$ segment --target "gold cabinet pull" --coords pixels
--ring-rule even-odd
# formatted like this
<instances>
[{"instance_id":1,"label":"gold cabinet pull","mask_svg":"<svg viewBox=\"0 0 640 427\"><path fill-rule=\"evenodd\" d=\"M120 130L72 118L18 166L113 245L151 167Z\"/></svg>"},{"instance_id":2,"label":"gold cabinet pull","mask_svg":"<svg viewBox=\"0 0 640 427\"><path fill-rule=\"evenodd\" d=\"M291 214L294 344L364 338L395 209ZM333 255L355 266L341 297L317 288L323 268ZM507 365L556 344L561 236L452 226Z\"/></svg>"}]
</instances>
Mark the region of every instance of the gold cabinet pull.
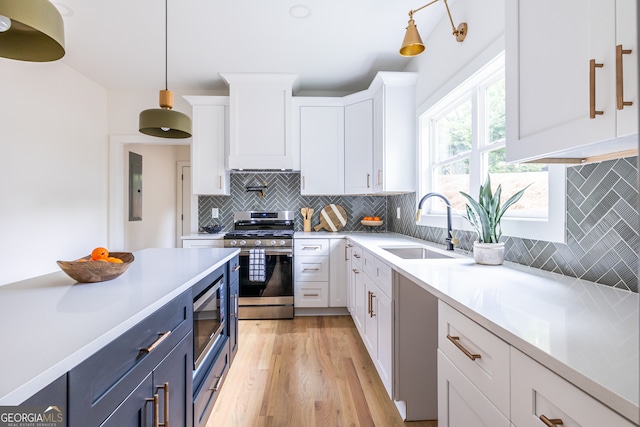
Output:
<instances>
[{"instance_id":1,"label":"gold cabinet pull","mask_svg":"<svg viewBox=\"0 0 640 427\"><path fill-rule=\"evenodd\" d=\"M319 297L319 294L318 293L314 293L310 294L309 293L305 293L304 296L307 297Z\"/></svg>"},{"instance_id":2,"label":"gold cabinet pull","mask_svg":"<svg viewBox=\"0 0 640 427\"><path fill-rule=\"evenodd\" d=\"M550 419L548 418L544 415L540 415L539 419L548 427L556 427L559 425L563 425L563 423L562 419Z\"/></svg>"},{"instance_id":3,"label":"gold cabinet pull","mask_svg":"<svg viewBox=\"0 0 640 427\"><path fill-rule=\"evenodd\" d=\"M369 174L367 174L367 188L370 188L370 179L371 175Z\"/></svg>"},{"instance_id":4,"label":"gold cabinet pull","mask_svg":"<svg viewBox=\"0 0 640 427\"><path fill-rule=\"evenodd\" d=\"M219 189L222 189L222 177L223 176L219 175Z\"/></svg>"},{"instance_id":5,"label":"gold cabinet pull","mask_svg":"<svg viewBox=\"0 0 640 427\"><path fill-rule=\"evenodd\" d=\"M369 315L371 318L375 316L375 314L373 308L373 298L375 298L375 294L372 292L370 291L366 291L368 292L368 304L369 306L368 311Z\"/></svg>"},{"instance_id":6,"label":"gold cabinet pull","mask_svg":"<svg viewBox=\"0 0 640 427\"><path fill-rule=\"evenodd\" d=\"M630 106L634 103L629 101L624 101L624 94L623 71L623 54L631 54L633 50L627 49L623 49L622 45L616 45L616 87L617 109L622 110L626 106Z\"/></svg>"},{"instance_id":7,"label":"gold cabinet pull","mask_svg":"<svg viewBox=\"0 0 640 427\"><path fill-rule=\"evenodd\" d=\"M382 184L382 170L380 169L378 169L377 178L378 176L378 181L377 185L381 186Z\"/></svg>"},{"instance_id":8,"label":"gold cabinet pull","mask_svg":"<svg viewBox=\"0 0 640 427\"><path fill-rule=\"evenodd\" d=\"M236 272L237 271L241 268L240 265L235 265L232 270L232 272Z\"/></svg>"},{"instance_id":9,"label":"gold cabinet pull","mask_svg":"<svg viewBox=\"0 0 640 427\"><path fill-rule=\"evenodd\" d=\"M306 177L302 176L302 188L303 190L306 189L305 182L305 178Z\"/></svg>"},{"instance_id":10,"label":"gold cabinet pull","mask_svg":"<svg viewBox=\"0 0 640 427\"><path fill-rule=\"evenodd\" d=\"M155 422L157 426L169 427L169 383L165 382L162 386L157 386L156 391L160 389L164 389L164 423ZM158 405L156 401L155 405ZM157 393L155 396L158 397Z\"/></svg>"},{"instance_id":11,"label":"gold cabinet pull","mask_svg":"<svg viewBox=\"0 0 640 427\"><path fill-rule=\"evenodd\" d=\"M153 398L148 398L147 397L146 402L152 402L153 404L153 426L155 427L159 427L159 398L158 393L154 394ZM146 409L145 412L146 414Z\"/></svg>"},{"instance_id":12,"label":"gold cabinet pull","mask_svg":"<svg viewBox=\"0 0 640 427\"><path fill-rule=\"evenodd\" d=\"M236 309L237 302L237 298L238 298L237 294L233 294L232 296L231 294L231 302L233 309L232 313L229 315L232 317L237 317L237 307Z\"/></svg>"},{"instance_id":13,"label":"gold cabinet pull","mask_svg":"<svg viewBox=\"0 0 640 427\"><path fill-rule=\"evenodd\" d=\"M156 348L166 339L170 336L171 332L172 331L166 331L168 332L161 333L156 341L153 342L149 347L139 350L143 353L149 354L150 353Z\"/></svg>"},{"instance_id":14,"label":"gold cabinet pull","mask_svg":"<svg viewBox=\"0 0 640 427\"><path fill-rule=\"evenodd\" d=\"M221 374L218 378L215 385L210 389L214 392L218 392L220 390L220 386L221 386L224 379L225 373L226 375L226 369L225 372L221 373Z\"/></svg>"},{"instance_id":15,"label":"gold cabinet pull","mask_svg":"<svg viewBox=\"0 0 640 427\"><path fill-rule=\"evenodd\" d=\"M605 112L596 110L596 68L602 68L604 64L600 63L596 63L595 59L591 59L589 69L589 76L590 112L590 118L593 119L598 115L603 115Z\"/></svg>"},{"instance_id":16,"label":"gold cabinet pull","mask_svg":"<svg viewBox=\"0 0 640 427\"><path fill-rule=\"evenodd\" d=\"M470 352L459 343L459 338L460 337L456 336L447 335L447 339L448 339L461 351L469 358L473 361L476 359L482 358L480 354L473 354Z\"/></svg>"}]
</instances>

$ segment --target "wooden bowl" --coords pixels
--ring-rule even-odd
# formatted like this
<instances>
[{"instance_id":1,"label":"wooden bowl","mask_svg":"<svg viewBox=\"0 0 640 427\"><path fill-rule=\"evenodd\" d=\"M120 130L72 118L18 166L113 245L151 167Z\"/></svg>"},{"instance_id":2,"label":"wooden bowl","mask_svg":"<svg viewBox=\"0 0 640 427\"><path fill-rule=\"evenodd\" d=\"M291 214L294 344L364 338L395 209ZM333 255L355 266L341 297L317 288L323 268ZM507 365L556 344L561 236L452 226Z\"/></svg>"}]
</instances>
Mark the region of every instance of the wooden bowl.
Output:
<instances>
[{"instance_id":1,"label":"wooden bowl","mask_svg":"<svg viewBox=\"0 0 640 427\"><path fill-rule=\"evenodd\" d=\"M361 220L361 224L365 225L366 226L379 226L383 224L383 221L381 220L376 221L374 220Z\"/></svg>"},{"instance_id":2,"label":"wooden bowl","mask_svg":"<svg viewBox=\"0 0 640 427\"><path fill-rule=\"evenodd\" d=\"M70 277L80 283L91 283L111 280L116 278L125 272L134 260L133 254L129 252L110 252L109 256L121 259L124 263L117 263L98 261L89 261L91 256L82 257L88 261L56 261L60 268Z\"/></svg>"}]
</instances>

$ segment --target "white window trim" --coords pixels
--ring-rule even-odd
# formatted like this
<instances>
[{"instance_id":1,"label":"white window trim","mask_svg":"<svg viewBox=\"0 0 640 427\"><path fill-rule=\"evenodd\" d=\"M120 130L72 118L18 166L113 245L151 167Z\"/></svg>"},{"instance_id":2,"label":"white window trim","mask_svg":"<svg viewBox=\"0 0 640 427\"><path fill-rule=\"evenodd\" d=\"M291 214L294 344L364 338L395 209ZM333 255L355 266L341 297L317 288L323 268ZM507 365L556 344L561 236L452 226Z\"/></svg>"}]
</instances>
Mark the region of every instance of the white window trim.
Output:
<instances>
[{"instance_id":1,"label":"white window trim","mask_svg":"<svg viewBox=\"0 0 640 427\"><path fill-rule=\"evenodd\" d=\"M566 167L562 165L549 165L549 186L548 217L543 219L507 217L508 211L501 221L503 236L508 236L566 244ZM417 136L422 134L421 116L436 105L449 93L459 87L504 50L504 38L501 37L466 66L417 109L416 123L418 127ZM432 187L429 164L423 165L424 154L422 145L418 139L418 181L416 197L416 210L421 197L430 191ZM423 215L415 220L417 225L446 228L446 214L429 213L428 205L423 207ZM455 235L455 230L475 231L464 217L465 213L453 209L452 214L452 226ZM470 183L471 194L477 194L479 185L476 178L472 178Z\"/></svg>"}]
</instances>

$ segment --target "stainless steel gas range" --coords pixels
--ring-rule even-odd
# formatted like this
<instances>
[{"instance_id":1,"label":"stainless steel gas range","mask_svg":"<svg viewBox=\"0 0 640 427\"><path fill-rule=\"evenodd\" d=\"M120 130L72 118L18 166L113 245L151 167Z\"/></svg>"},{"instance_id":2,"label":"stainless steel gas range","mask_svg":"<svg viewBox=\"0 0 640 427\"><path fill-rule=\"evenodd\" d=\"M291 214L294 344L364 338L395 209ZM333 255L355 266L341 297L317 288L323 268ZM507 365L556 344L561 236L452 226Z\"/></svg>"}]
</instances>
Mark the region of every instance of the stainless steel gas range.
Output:
<instances>
[{"instance_id":1,"label":"stainless steel gas range","mask_svg":"<svg viewBox=\"0 0 640 427\"><path fill-rule=\"evenodd\" d=\"M234 213L234 231L226 233L223 246L240 248L239 318L244 319L261 319L294 318L293 253L294 213L290 211L269 212L259 211L244 211Z\"/></svg>"}]
</instances>

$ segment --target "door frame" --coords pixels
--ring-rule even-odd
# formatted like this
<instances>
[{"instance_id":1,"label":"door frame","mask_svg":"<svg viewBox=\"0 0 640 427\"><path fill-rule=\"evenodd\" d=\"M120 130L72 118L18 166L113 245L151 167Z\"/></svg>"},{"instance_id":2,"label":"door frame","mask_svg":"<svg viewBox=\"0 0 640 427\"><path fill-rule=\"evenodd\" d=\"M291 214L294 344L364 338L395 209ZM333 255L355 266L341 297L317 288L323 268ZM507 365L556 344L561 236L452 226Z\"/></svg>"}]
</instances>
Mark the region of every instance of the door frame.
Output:
<instances>
[{"instance_id":1,"label":"door frame","mask_svg":"<svg viewBox=\"0 0 640 427\"><path fill-rule=\"evenodd\" d=\"M176 247L182 247L181 237L183 236L182 231L182 221L180 217L183 213L182 211L183 185L183 173L182 169L185 167L191 167L190 161L177 161L176 180L177 189L176 193L177 197L176 202L177 213L176 218ZM191 192L190 196L189 229L189 233L194 234L198 234L198 196ZM189 175L186 179L190 179Z\"/></svg>"},{"instance_id":2,"label":"door frame","mask_svg":"<svg viewBox=\"0 0 640 427\"><path fill-rule=\"evenodd\" d=\"M124 146L128 144L173 145L190 145L190 139L166 139L141 135L109 135L109 177L108 200L108 247L113 251L121 251L125 250L124 246L125 220L125 179L124 172L125 168L124 161Z\"/></svg>"}]
</instances>

